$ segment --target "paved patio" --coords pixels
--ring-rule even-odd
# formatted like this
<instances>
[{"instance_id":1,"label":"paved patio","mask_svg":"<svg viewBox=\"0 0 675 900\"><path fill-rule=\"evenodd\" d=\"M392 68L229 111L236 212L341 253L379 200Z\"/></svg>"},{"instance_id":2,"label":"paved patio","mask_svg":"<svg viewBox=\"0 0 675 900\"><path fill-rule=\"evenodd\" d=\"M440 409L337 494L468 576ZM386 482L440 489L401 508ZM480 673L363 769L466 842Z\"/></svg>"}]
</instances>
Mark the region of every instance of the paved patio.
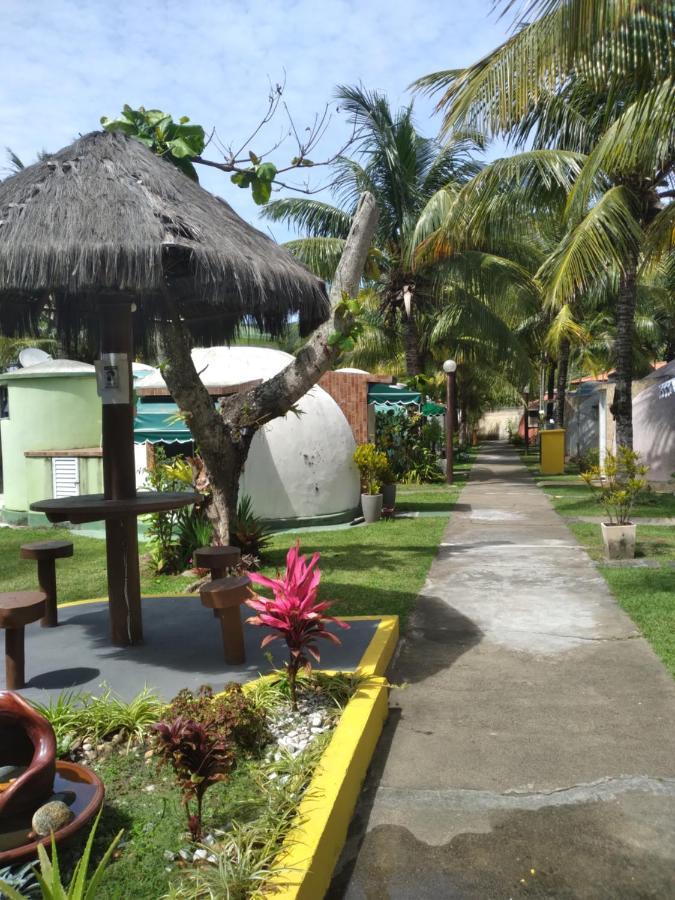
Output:
<instances>
[{"instance_id":1,"label":"paved patio","mask_svg":"<svg viewBox=\"0 0 675 900\"><path fill-rule=\"evenodd\" d=\"M492 444L483 449L449 525L389 677L406 689L391 691L391 710L328 898L352 900L506 900L518 897L602 900L675 897L675 683L642 636L614 600L600 574L509 446Z\"/></svg>"},{"instance_id":2,"label":"paved patio","mask_svg":"<svg viewBox=\"0 0 675 900\"><path fill-rule=\"evenodd\" d=\"M224 663L220 626L211 611L202 606L199 595L185 597L143 598L144 644L123 648L110 647L107 603L97 602L59 607L59 627L44 630L37 622L26 628L26 688L20 692L29 699L45 702L63 690L82 690L100 693L103 682L125 699L130 699L147 685L168 701L183 687L194 689L205 683L217 687L228 681L247 681L272 668L266 654L271 652L274 666L285 663L285 644L277 641L261 652L260 643L267 629L243 625L247 662L242 666L229 666ZM321 642L321 668L348 671L356 669L377 627L378 620L351 620L349 630L336 629L343 644L338 648L327 642ZM0 689L5 687L4 666L0 666ZM252 610L242 608L242 617L254 615Z\"/></svg>"}]
</instances>

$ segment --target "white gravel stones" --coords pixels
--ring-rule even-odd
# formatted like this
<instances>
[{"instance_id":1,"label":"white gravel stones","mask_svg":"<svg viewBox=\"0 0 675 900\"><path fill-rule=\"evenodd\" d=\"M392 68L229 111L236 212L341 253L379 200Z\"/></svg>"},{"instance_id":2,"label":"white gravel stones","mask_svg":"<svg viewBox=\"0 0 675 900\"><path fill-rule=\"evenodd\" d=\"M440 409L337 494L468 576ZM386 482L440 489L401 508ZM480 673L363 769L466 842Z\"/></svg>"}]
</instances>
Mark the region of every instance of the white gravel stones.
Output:
<instances>
[{"instance_id":1,"label":"white gravel stones","mask_svg":"<svg viewBox=\"0 0 675 900\"><path fill-rule=\"evenodd\" d=\"M332 721L337 711L328 698L315 695L311 695L299 699L298 710L294 711L288 708L282 708L270 716L269 727L275 742L279 749L269 754L268 758L277 762L281 759L283 750L295 757L302 753L315 738L331 728Z\"/></svg>"}]
</instances>

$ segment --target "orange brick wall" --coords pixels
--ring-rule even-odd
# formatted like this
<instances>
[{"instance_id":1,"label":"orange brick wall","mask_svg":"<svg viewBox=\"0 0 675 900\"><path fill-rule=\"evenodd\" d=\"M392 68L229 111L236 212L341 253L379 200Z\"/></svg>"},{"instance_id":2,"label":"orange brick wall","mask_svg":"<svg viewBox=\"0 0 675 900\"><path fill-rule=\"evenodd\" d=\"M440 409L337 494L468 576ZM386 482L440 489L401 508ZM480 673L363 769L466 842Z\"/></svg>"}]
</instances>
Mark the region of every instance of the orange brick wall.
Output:
<instances>
[{"instance_id":1,"label":"orange brick wall","mask_svg":"<svg viewBox=\"0 0 675 900\"><path fill-rule=\"evenodd\" d=\"M319 386L330 394L342 410L350 425L357 444L367 442L368 438L368 426L367 403L368 385L372 383L393 383L396 379L392 376L380 376L367 374L332 371L324 374L319 381Z\"/></svg>"}]
</instances>

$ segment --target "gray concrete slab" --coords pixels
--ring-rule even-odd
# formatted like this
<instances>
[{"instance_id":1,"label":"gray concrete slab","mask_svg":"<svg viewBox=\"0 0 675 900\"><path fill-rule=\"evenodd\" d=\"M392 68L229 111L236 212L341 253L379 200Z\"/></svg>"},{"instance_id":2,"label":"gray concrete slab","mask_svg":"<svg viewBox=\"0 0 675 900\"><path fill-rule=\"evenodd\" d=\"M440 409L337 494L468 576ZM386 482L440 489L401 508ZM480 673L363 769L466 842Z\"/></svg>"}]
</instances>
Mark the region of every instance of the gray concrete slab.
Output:
<instances>
[{"instance_id":1,"label":"gray concrete slab","mask_svg":"<svg viewBox=\"0 0 675 900\"><path fill-rule=\"evenodd\" d=\"M328 896L332 900L370 900L539 897L544 898L675 898L675 683L627 616L621 611L594 565L510 448L495 444L483 449L450 523L390 672L391 681L405 687L391 692L390 713Z\"/></svg>"},{"instance_id":2,"label":"gray concrete slab","mask_svg":"<svg viewBox=\"0 0 675 900\"><path fill-rule=\"evenodd\" d=\"M266 653L271 653L274 667L285 662L285 644L276 641L263 651L259 650L261 641L268 630L244 625L246 663L241 666L227 666L224 661L220 625L196 595L187 597L143 598L144 644L126 648L110 647L107 603L98 602L59 607L59 627L44 630L37 622L26 628L26 668L27 688L20 692L27 698L44 702L64 690L79 690L100 693L102 684L106 684L125 699L130 699L147 685L168 701L184 686L194 690L204 683L217 687L228 681L244 682L272 669ZM336 629L342 643L339 648L328 642L321 642L321 668L351 671L356 668L377 627L378 619L351 621L349 630ZM255 614L245 606L241 611L243 619ZM4 670L1 666L0 689L5 687Z\"/></svg>"}]
</instances>

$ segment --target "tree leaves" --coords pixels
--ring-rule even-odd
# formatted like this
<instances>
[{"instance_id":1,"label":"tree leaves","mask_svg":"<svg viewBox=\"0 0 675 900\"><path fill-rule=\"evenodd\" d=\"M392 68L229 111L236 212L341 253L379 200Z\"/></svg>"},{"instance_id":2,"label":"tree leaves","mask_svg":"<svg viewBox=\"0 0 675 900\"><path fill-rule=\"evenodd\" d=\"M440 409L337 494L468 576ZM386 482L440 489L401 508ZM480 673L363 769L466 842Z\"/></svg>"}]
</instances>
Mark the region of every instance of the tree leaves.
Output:
<instances>
[{"instance_id":1,"label":"tree leaves","mask_svg":"<svg viewBox=\"0 0 675 900\"><path fill-rule=\"evenodd\" d=\"M249 169L234 173L231 177L231 181L238 186L245 189L250 187L254 201L258 205L264 205L270 200L272 185L277 173L277 167L271 162L262 163L258 162ZM252 161L260 159L251 152L249 156Z\"/></svg>"},{"instance_id":2,"label":"tree leaves","mask_svg":"<svg viewBox=\"0 0 675 900\"><path fill-rule=\"evenodd\" d=\"M172 162L194 181L198 181L197 174L191 160L200 155L205 145L205 132L202 126L189 124L189 117L183 116L175 123L171 115L156 109L147 110L143 107L134 110L127 104L118 118L112 119L102 116L100 121L104 129L109 132L121 132L138 140L158 155L168 159Z\"/></svg>"}]
</instances>

